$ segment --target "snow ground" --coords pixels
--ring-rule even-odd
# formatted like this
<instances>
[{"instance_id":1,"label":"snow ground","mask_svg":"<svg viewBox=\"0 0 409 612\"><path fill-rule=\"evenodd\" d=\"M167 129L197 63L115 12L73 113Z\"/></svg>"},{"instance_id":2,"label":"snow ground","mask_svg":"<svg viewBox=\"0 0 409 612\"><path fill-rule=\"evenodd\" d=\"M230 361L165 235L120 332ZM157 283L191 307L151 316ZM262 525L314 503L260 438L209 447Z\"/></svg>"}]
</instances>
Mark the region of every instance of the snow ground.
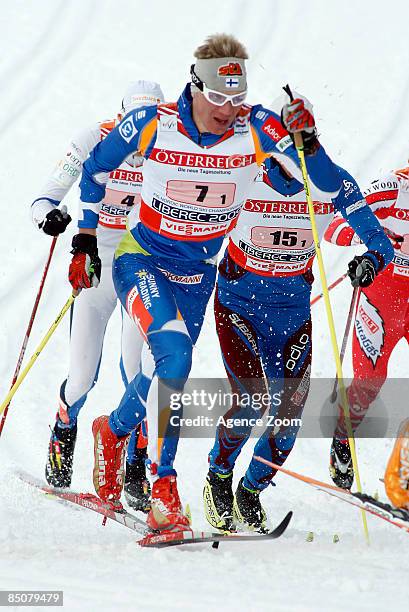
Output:
<instances>
[{"instance_id":1,"label":"snow ground","mask_svg":"<svg viewBox=\"0 0 409 612\"><path fill-rule=\"evenodd\" d=\"M1 207L6 233L1 246L0 295L0 398L6 395L49 247L49 240L34 230L29 219L29 205L74 130L115 114L129 79L144 78L159 80L169 100L175 99L186 81L193 51L206 35L220 30L235 33L248 47L252 59L249 63L250 101L270 102L287 82L313 100L322 140L334 159L364 183L382 171L405 163L408 152L409 49L406 41L409 10L406 0L395 0L387 6L379 0L362 0L353 9L351 3L291 0L249 0L154 2L123 0L119 4L109 0L15 0L2 5L2 35L0 43L0 101ZM0 444L0 589L64 589L66 610L207 610L220 607L227 611L325 611L407 609L408 596L408 535L370 516L371 547L365 546L359 512L284 476L277 477L277 488L270 488L263 497L273 523L292 508L295 516L285 536L276 542L221 546L218 552L206 547L162 551L138 549L130 532L112 523L102 530L97 515L59 505L23 485L14 474L20 467L41 477L59 386L67 370L68 316L15 396ZM123 392L118 369L118 313L109 325L99 384L93 391L81 416L73 487L91 491L91 422L96 415L110 412ZM66 275L71 231L60 238L27 354L31 354L70 293ZM206 527L200 500L210 440L182 440L177 461L182 498L190 503L196 527ZM287 467L327 480L328 440L299 439ZM358 453L364 490L376 491L391 447L391 440L358 441ZM196 350L193 375L222 376L223 371L210 310ZM322 303L314 307L314 376L331 377L334 371ZM351 254L325 244L323 250L330 282L342 273ZM339 338L342 333L351 292L346 282L331 293ZM407 376L407 347L398 346L390 364L390 376ZM251 442L237 465L237 480L251 456ZM313 543L304 541L310 529L316 533ZM76 202L73 192L67 202L75 212ZM341 536L338 545L331 542L334 532ZM344 372L352 374L348 355Z\"/></svg>"}]
</instances>

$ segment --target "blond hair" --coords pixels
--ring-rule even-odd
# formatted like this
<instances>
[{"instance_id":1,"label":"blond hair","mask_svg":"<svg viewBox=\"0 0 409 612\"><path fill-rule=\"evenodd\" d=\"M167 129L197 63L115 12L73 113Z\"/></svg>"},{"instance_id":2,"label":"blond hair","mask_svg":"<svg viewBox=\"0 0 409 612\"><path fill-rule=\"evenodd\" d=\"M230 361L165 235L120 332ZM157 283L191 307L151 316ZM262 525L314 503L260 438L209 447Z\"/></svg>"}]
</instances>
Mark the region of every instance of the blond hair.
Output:
<instances>
[{"instance_id":1,"label":"blond hair","mask_svg":"<svg viewBox=\"0 0 409 612\"><path fill-rule=\"evenodd\" d=\"M197 59L208 59L230 57L244 59L248 59L248 54L246 49L243 44L238 41L234 36L222 33L223 34L216 34L208 36L203 44L201 45L195 50L194 55Z\"/></svg>"}]
</instances>

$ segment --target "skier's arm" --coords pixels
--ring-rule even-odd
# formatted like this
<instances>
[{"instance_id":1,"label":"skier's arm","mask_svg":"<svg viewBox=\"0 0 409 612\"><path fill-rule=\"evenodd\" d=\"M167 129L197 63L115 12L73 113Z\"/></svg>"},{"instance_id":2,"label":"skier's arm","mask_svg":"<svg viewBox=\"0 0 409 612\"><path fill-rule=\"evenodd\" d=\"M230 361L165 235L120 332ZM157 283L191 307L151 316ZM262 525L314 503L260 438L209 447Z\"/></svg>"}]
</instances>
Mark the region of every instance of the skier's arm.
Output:
<instances>
[{"instance_id":1,"label":"skier's arm","mask_svg":"<svg viewBox=\"0 0 409 612\"><path fill-rule=\"evenodd\" d=\"M58 207L81 173L83 164L89 153L97 143L99 139L99 123L94 126L79 132L73 137L61 158L31 206L31 212L32 220L36 227L47 233L55 235L64 231L71 218Z\"/></svg>"},{"instance_id":2,"label":"skier's arm","mask_svg":"<svg viewBox=\"0 0 409 612\"><path fill-rule=\"evenodd\" d=\"M394 208L399 192L399 185L395 175L390 173L372 182L368 188L363 191L363 195L371 210L380 222L389 216L390 209ZM362 244L362 240L348 223L343 216L337 215L330 224L325 232L324 237L327 241L340 246L348 246ZM399 249L399 244L404 238L383 227L384 231L395 247Z\"/></svg>"},{"instance_id":3,"label":"skier's arm","mask_svg":"<svg viewBox=\"0 0 409 612\"><path fill-rule=\"evenodd\" d=\"M271 110L258 105L252 108L251 117L252 133L256 151L257 163L261 164L265 158L271 155L279 161L299 182L303 182L298 155L291 136L282 124L280 116ZM319 142L314 133L314 141L309 143L311 146L307 147L305 158L309 177L316 191L322 193L322 197L336 197L341 187L339 175L337 171L337 167L327 154L324 148Z\"/></svg>"},{"instance_id":4,"label":"skier's arm","mask_svg":"<svg viewBox=\"0 0 409 612\"><path fill-rule=\"evenodd\" d=\"M106 185L110 172L120 166L123 161L132 153L137 152L144 156L148 154L156 135L156 120L157 106L150 106L136 109L127 114L118 126L101 142L97 144L84 164L80 186L81 194L78 221L78 228L92 229L97 227L100 204L105 194Z\"/></svg>"},{"instance_id":5,"label":"skier's arm","mask_svg":"<svg viewBox=\"0 0 409 612\"><path fill-rule=\"evenodd\" d=\"M375 267L375 272L378 273L392 261L394 253L392 245L390 241L385 234L379 222L371 210L361 192L355 180L343 169L338 166L338 170L342 185L341 190L337 197L333 200L336 211L340 213L353 231L367 248L363 256L371 259Z\"/></svg>"}]
</instances>

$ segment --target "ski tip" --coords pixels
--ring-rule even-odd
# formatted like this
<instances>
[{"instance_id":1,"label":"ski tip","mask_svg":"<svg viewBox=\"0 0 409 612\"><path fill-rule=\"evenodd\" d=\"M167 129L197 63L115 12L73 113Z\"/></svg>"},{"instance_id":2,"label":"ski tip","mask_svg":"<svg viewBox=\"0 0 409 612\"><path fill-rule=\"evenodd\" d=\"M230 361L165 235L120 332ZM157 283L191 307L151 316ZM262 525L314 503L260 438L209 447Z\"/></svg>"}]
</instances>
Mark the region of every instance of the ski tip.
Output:
<instances>
[{"instance_id":1,"label":"ski tip","mask_svg":"<svg viewBox=\"0 0 409 612\"><path fill-rule=\"evenodd\" d=\"M271 533L271 535L278 537L284 533L284 532L287 528L291 520L293 515L293 511L289 511L282 521L281 522Z\"/></svg>"}]
</instances>

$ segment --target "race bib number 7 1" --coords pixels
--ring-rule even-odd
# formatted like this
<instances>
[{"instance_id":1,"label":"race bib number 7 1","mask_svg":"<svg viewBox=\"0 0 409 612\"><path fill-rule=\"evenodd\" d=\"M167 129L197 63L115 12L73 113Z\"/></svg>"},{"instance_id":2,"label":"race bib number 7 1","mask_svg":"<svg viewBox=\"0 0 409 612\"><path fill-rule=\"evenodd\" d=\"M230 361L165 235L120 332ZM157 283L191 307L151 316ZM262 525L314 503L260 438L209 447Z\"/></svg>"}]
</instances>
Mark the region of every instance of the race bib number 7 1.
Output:
<instances>
[{"instance_id":1,"label":"race bib number 7 1","mask_svg":"<svg viewBox=\"0 0 409 612\"><path fill-rule=\"evenodd\" d=\"M234 201L236 186L234 183L211 183L191 181L171 180L167 184L166 195L173 200L178 202L196 205L201 205L212 208L226 208L232 205Z\"/></svg>"}]
</instances>

